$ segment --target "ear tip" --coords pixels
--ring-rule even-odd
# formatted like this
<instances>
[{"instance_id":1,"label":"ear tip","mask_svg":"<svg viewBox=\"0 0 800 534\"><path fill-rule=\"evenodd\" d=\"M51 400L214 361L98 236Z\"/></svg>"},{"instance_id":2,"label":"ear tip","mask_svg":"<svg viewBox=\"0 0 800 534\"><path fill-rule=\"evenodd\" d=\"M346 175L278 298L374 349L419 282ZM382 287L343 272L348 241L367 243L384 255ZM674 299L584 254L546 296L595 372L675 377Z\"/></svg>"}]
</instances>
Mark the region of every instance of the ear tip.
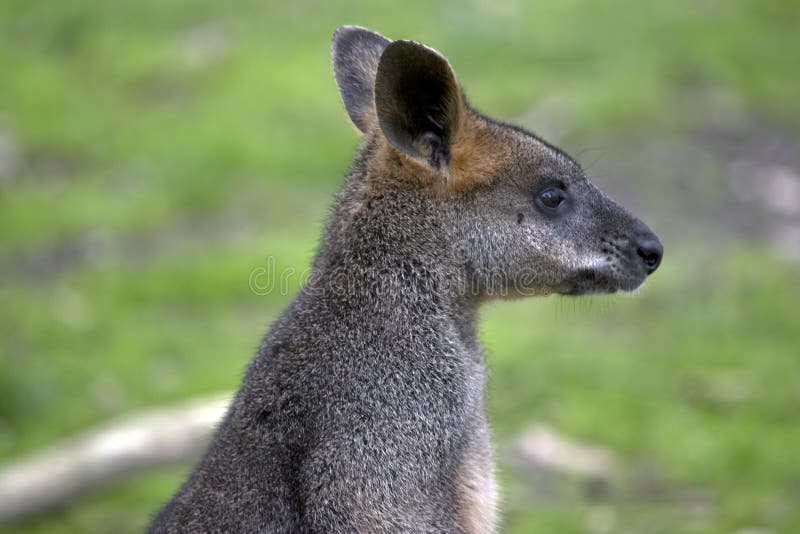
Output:
<instances>
[{"instance_id":1,"label":"ear tip","mask_svg":"<svg viewBox=\"0 0 800 534\"><path fill-rule=\"evenodd\" d=\"M363 31L371 33L375 33L375 32L365 27L357 25L342 25L336 29L334 33L334 37L338 35L353 32L358 32Z\"/></svg>"},{"instance_id":2,"label":"ear tip","mask_svg":"<svg viewBox=\"0 0 800 534\"><path fill-rule=\"evenodd\" d=\"M335 56L338 50L347 49L355 43L361 41L381 41L387 44L392 42L384 36L370 29L356 25L343 25L336 29L332 37L332 50Z\"/></svg>"},{"instance_id":3,"label":"ear tip","mask_svg":"<svg viewBox=\"0 0 800 534\"><path fill-rule=\"evenodd\" d=\"M441 62L445 64L449 67L449 62L445 56L437 50L423 43L411 40L395 40L390 43L384 51L381 60L385 56L388 60L391 58L398 58L406 56L410 54L416 55L417 57L421 56L434 57Z\"/></svg>"},{"instance_id":4,"label":"ear tip","mask_svg":"<svg viewBox=\"0 0 800 534\"><path fill-rule=\"evenodd\" d=\"M426 46L418 42L411 40L403 39L399 39L392 42L387 48L391 50L392 52L397 51L402 51L416 49Z\"/></svg>"},{"instance_id":5,"label":"ear tip","mask_svg":"<svg viewBox=\"0 0 800 534\"><path fill-rule=\"evenodd\" d=\"M383 51L379 60L377 68L376 85L384 83L386 77L394 80L396 73L407 70L409 65L414 65L430 72L438 72L446 77L450 77L456 80L455 72L447 58L434 48L419 42L411 40L394 40Z\"/></svg>"},{"instance_id":6,"label":"ear tip","mask_svg":"<svg viewBox=\"0 0 800 534\"><path fill-rule=\"evenodd\" d=\"M336 29L332 37L332 42L335 43L348 36L360 31L364 31L367 29L356 25L342 25Z\"/></svg>"}]
</instances>

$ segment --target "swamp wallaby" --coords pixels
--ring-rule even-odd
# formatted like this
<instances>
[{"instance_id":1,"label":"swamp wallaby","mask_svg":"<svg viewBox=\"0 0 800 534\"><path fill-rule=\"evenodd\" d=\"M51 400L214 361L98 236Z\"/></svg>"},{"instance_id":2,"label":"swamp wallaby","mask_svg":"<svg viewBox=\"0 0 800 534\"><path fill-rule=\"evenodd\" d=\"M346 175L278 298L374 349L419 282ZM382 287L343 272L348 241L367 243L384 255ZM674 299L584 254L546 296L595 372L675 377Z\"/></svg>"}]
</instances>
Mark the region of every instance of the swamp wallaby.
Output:
<instances>
[{"instance_id":1,"label":"swamp wallaby","mask_svg":"<svg viewBox=\"0 0 800 534\"><path fill-rule=\"evenodd\" d=\"M435 50L416 42L390 39L360 27L341 27L334 35L332 49L335 75L346 110L364 138L326 227L310 280L265 337L226 416L207 451L178 493L155 518L151 532L337 533L342 532L492 532L496 527L496 497L491 446L484 405L486 366L476 332L478 307L486 300L530 295L607 293L638 288L660 263L663 246L648 227L593 186L571 156L522 129L490 119L470 107L447 60Z\"/></svg>"}]
</instances>

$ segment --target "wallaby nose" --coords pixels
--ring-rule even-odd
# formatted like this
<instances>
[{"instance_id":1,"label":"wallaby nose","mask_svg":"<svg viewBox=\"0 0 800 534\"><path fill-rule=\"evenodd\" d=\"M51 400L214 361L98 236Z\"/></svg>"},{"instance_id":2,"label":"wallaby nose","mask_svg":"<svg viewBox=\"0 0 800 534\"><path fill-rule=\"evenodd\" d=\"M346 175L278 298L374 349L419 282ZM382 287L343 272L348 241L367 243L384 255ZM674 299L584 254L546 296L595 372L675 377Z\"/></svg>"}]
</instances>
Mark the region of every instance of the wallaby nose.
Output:
<instances>
[{"instance_id":1,"label":"wallaby nose","mask_svg":"<svg viewBox=\"0 0 800 534\"><path fill-rule=\"evenodd\" d=\"M637 239L636 243L638 256L642 259L646 271L648 275L653 273L659 267L663 254L663 246L657 239L646 237Z\"/></svg>"}]
</instances>

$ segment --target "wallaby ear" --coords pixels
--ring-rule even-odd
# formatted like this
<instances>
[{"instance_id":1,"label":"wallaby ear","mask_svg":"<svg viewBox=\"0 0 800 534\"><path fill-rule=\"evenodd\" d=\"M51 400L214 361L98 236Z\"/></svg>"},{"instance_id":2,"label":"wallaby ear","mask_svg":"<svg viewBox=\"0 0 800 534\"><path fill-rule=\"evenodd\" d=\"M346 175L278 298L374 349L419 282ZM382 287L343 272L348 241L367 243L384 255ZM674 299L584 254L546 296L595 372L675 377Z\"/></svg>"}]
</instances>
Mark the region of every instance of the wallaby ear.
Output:
<instances>
[{"instance_id":1,"label":"wallaby ear","mask_svg":"<svg viewBox=\"0 0 800 534\"><path fill-rule=\"evenodd\" d=\"M356 26L342 26L334 34L332 44L332 53L335 77L346 109L352 121L361 132L367 132L376 120L374 98L374 83L379 60L383 51L392 42L386 37L367 29Z\"/></svg>"},{"instance_id":2,"label":"wallaby ear","mask_svg":"<svg viewBox=\"0 0 800 534\"><path fill-rule=\"evenodd\" d=\"M384 135L395 147L448 178L451 148L463 119L465 104L455 75L446 58L434 50L422 44L410 41L399 40L391 43L384 50L379 62L375 82L375 104L379 124Z\"/></svg>"}]
</instances>

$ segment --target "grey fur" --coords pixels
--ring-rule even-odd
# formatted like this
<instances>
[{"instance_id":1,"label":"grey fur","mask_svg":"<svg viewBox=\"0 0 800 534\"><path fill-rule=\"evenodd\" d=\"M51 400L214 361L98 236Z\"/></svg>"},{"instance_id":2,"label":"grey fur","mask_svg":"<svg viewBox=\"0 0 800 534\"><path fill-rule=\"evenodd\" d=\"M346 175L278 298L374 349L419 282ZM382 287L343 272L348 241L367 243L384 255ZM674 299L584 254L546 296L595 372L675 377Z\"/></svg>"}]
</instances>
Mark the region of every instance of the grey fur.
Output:
<instances>
[{"instance_id":1,"label":"grey fur","mask_svg":"<svg viewBox=\"0 0 800 534\"><path fill-rule=\"evenodd\" d=\"M500 160L492 174L457 193L445 193L430 181L439 177L389 144L374 118L373 82L364 78L363 64L377 69L376 50L390 41L366 30L350 27L336 33L333 50L336 73L348 112L366 136L335 204L313 267L313 276L263 340L226 417L206 453L177 494L155 518L150 532L491 532L495 527L492 455L484 405L486 366L476 334L478 306L488 299L550 293L575 294L635 289L655 267L642 264L642 242L661 248L651 230L589 183L580 167L564 153L523 130L490 120L464 105L465 117L484 128L492 141L513 157ZM551 183L568 193L568 201L557 214L537 206L537 195ZM346 54L337 47L348 42Z\"/></svg>"},{"instance_id":2,"label":"grey fur","mask_svg":"<svg viewBox=\"0 0 800 534\"><path fill-rule=\"evenodd\" d=\"M371 127L374 116L374 98L373 93L377 66L383 50L392 42L383 36L369 30L353 26L342 26L335 32L332 42L332 52L335 75L345 107L353 123L363 132L367 132Z\"/></svg>"}]
</instances>

